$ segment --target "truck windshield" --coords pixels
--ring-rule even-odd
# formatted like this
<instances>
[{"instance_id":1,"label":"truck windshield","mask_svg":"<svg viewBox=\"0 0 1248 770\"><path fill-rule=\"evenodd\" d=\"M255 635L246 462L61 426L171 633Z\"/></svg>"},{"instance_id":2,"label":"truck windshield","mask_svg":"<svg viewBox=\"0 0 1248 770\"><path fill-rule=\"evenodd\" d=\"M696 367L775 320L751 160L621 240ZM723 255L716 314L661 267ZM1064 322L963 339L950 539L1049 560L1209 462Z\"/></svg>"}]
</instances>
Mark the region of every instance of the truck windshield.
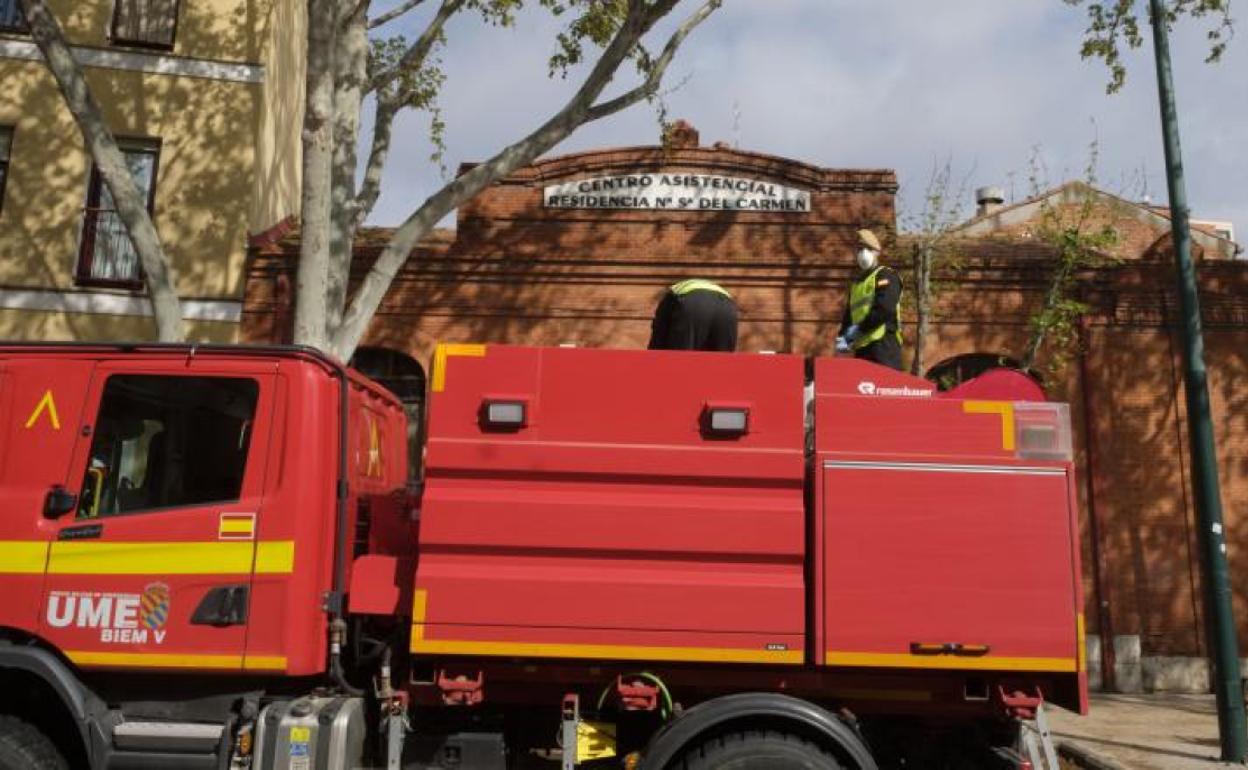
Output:
<instances>
[{"instance_id":1,"label":"truck windshield","mask_svg":"<svg viewBox=\"0 0 1248 770\"><path fill-rule=\"evenodd\" d=\"M113 375L105 385L80 498L78 517L87 518L144 510L237 500L241 491L258 393L258 383L246 378Z\"/></svg>"}]
</instances>

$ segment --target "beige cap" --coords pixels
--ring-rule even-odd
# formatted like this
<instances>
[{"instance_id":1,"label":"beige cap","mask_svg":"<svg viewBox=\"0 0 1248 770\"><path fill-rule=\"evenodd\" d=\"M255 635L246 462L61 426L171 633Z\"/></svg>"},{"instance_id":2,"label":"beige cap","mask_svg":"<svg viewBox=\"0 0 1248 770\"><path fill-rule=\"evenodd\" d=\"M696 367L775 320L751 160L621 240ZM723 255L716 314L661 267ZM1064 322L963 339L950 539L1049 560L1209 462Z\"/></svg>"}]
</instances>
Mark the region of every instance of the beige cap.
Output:
<instances>
[{"instance_id":1,"label":"beige cap","mask_svg":"<svg viewBox=\"0 0 1248 770\"><path fill-rule=\"evenodd\" d=\"M881 251L881 247L880 242L876 235L869 229L860 229L857 232L858 245L866 247L878 252Z\"/></svg>"}]
</instances>

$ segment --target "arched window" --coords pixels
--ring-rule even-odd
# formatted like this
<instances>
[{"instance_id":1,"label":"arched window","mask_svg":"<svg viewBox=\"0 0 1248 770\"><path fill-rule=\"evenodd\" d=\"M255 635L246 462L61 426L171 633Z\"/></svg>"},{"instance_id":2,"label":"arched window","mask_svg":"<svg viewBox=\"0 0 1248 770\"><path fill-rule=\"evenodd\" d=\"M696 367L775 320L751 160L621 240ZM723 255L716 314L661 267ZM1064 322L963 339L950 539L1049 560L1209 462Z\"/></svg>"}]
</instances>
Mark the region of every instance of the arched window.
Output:
<instances>
[{"instance_id":1,"label":"arched window","mask_svg":"<svg viewBox=\"0 0 1248 770\"><path fill-rule=\"evenodd\" d=\"M417 361L404 353L392 349L377 347L359 347L350 361L351 366L388 389L402 402L408 421L409 478L416 478L421 470L422 424L426 377L423 369Z\"/></svg>"},{"instance_id":2,"label":"arched window","mask_svg":"<svg viewBox=\"0 0 1248 770\"><path fill-rule=\"evenodd\" d=\"M967 353L946 359L932 366L924 377L936 384L938 390L945 391L958 386L992 369L1005 368L1022 372L1043 386L1042 380L1034 370L1024 371L1018 360L1003 354L985 353Z\"/></svg>"}]
</instances>

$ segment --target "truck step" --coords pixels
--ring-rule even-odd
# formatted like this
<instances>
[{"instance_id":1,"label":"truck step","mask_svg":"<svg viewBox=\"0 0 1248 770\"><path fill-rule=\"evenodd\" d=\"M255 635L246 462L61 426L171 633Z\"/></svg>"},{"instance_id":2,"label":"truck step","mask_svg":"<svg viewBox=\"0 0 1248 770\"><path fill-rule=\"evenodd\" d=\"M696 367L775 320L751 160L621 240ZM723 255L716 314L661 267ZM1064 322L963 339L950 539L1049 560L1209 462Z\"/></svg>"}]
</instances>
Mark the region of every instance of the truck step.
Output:
<instances>
[{"instance_id":1,"label":"truck step","mask_svg":"<svg viewBox=\"0 0 1248 770\"><path fill-rule=\"evenodd\" d=\"M125 751L189 753L215 753L220 743L224 727L220 724L132 721L121 723L114 728L113 739L115 748Z\"/></svg>"}]
</instances>

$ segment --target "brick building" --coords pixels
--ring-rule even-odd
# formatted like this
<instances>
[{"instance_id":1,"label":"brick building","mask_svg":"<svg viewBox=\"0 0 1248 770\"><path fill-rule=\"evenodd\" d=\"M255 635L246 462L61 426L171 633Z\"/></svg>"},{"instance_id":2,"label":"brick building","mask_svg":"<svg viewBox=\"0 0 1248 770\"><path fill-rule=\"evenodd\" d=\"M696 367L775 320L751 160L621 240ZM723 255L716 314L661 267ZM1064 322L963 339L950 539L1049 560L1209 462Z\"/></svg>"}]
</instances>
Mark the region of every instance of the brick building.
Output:
<instances>
[{"instance_id":1,"label":"brick building","mask_svg":"<svg viewBox=\"0 0 1248 770\"><path fill-rule=\"evenodd\" d=\"M456 230L439 232L416 249L384 302L357 356L357 363L394 387L418 415L425 366L437 341L644 347L654 306L665 286L692 275L716 280L732 290L741 310L740 350L828 354L837 331L856 229L868 226L891 236L895 222L896 175L884 170L834 170L720 146L701 147L691 129L666 146L617 149L552 158L519 171L459 209ZM1204 687L1204 636L1187 462L1179 341L1173 330L1177 309L1165 218L1144 206L1101 207L1102 215L1123 233L1121 263L1080 276L1081 296L1092 306L1081 352L1046 384L1055 397L1072 402L1081 463L1085 579L1090 631L1113 636L1120 689ZM927 345L927 360L947 370L974 354L1017 356L1027 339L1029 317L1043 295L1054 254L1027 227L1037 214L1032 201L970 221L961 234L962 268L952 280ZM1248 569L1235 569L1248 554L1248 391L1239 386L1248 374L1248 262L1237 260L1230 240L1211 233L1198 237L1209 362L1241 642L1248 649ZM247 270L242 336L258 342L289 339L298 242L289 240L254 254ZM382 246L385 231L364 232L356 250L355 277L360 278ZM903 261L908 243L891 238L895 264ZM1060 187L1060 202L1089 190ZM1096 662L1102 649L1094 636L1089 651Z\"/></svg>"}]
</instances>

